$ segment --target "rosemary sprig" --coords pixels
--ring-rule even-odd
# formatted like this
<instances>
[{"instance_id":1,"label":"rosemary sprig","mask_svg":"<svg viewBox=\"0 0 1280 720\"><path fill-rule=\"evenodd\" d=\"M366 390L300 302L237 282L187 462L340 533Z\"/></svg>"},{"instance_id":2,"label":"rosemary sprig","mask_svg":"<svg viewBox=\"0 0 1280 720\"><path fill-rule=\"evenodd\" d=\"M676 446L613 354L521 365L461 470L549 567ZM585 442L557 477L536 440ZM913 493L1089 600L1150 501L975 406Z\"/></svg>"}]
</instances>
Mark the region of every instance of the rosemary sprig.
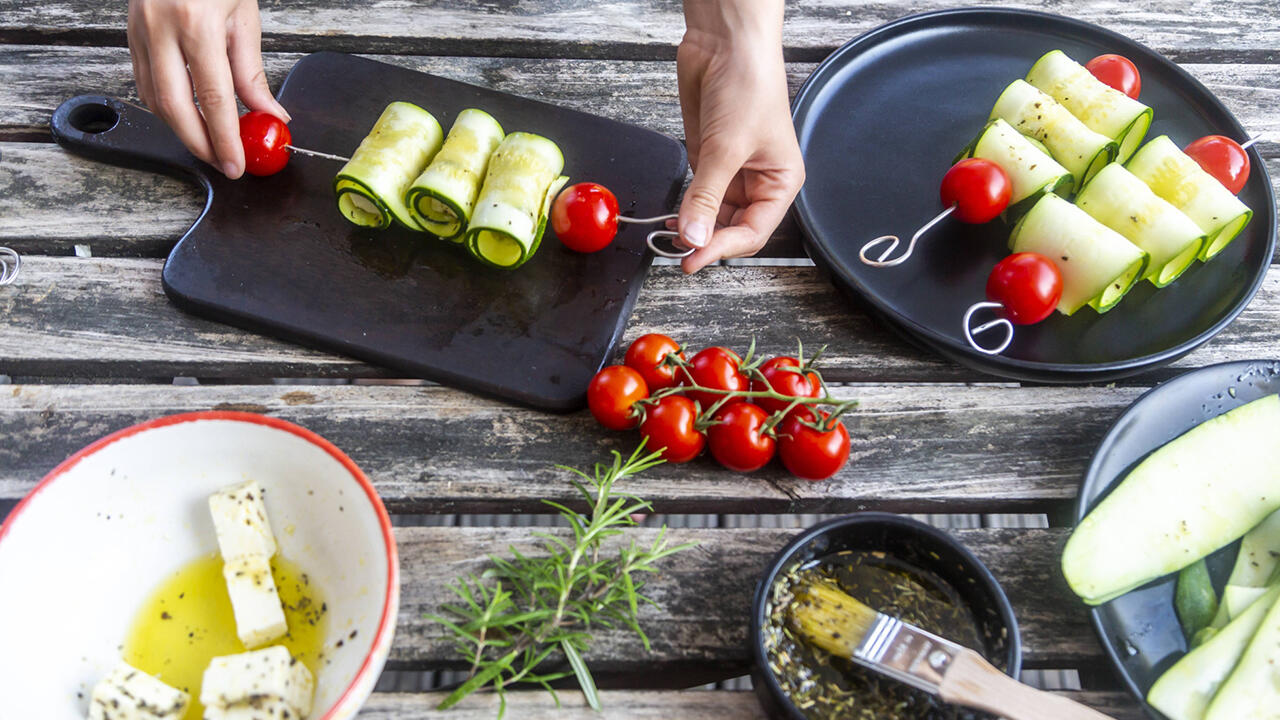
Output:
<instances>
[{"instance_id":1,"label":"rosemary sprig","mask_svg":"<svg viewBox=\"0 0 1280 720\"><path fill-rule=\"evenodd\" d=\"M437 707L449 708L471 693L488 686L500 696L499 719L505 712L504 690L517 683L537 684L555 695L551 682L574 675L592 709L601 709L595 682L582 656L589 648L593 628L626 628L636 633L648 651L650 642L637 621L640 604L657 604L641 592L644 584L637 574L658 572L654 563L695 544L670 545L664 526L652 544L643 547L632 542L619 548L615 557L602 557L602 542L636 524L631 515L651 511L651 504L634 496L613 491L617 481L663 463L659 452L643 454L643 442L627 460L615 450L612 464L596 463L593 475L574 468L557 466L578 476L570 481L590 507L586 514L548 500L542 502L557 509L572 529L572 538L536 531L546 556L527 557L511 546L509 559L490 555L491 567L481 573L458 577L449 587L461 602L442 606L443 614L428 616L451 631L456 648L470 664L470 677ZM570 667L568 671L542 667L556 650L562 654Z\"/></svg>"}]
</instances>

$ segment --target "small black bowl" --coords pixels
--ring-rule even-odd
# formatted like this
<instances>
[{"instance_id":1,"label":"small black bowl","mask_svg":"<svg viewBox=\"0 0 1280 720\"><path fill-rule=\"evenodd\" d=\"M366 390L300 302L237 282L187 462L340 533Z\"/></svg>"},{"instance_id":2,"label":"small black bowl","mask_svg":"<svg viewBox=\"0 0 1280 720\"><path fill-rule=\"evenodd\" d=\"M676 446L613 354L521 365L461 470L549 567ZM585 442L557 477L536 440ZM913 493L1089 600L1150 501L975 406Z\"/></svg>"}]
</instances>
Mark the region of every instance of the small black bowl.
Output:
<instances>
[{"instance_id":1,"label":"small black bowl","mask_svg":"<svg viewBox=\"0 0 1280 720\"><path fill-rule=\"evenodd\" d=\"M1021 667L1021 646L1018 628L1011 604L993 575L971 552L944 531L908 518L888 513L864 512L835 519L815 526L800 534L777 554L757 586L753 602L750 635L753 685L757 696L769 717L778 720L806 720L784 692L768 666L763 633L766 622L766 603L771 589L780 574L799 564L843 550L884 552L900 560L933 573L952 586L970 607L990 647L976 649L1012 677L1018 677Z\"/></svg>"}]
</instances>

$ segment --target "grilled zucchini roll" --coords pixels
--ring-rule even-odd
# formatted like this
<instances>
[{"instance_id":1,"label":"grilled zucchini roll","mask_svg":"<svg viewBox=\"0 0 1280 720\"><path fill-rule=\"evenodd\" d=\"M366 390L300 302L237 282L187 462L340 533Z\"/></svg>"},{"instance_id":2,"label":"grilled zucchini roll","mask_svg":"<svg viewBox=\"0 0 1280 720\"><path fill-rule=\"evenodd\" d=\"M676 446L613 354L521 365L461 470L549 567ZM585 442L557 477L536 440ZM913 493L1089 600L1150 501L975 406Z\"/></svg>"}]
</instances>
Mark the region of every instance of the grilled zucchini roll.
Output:
<instances>
[{"instance_id":1,"label":"grilled zucchini roll","mask_svg":"<svg viewBox=\"0 0 1280 720\"><path fill-rule=\"evenodd\" d=\"M1142 276L1148 261L1148 255L1124 237L1103 225L1076 206L1052 193L1046 193L1014 227L1010 240L1012 252L1036 252L1048 258L1059 268L1063 283L1063 291L1057 310L1069 316L1087 304L1102 313L1115 306Z\"/></svg>"},{"instance_id":2,"label":"grilled zucchini roll","mask_svg":"<svg viewBox=\"0 0 1280 720\"><path fill-rule=\"evenodd\" d=\"M466 233L466 244L471 253L484 262L499 268L513 269L527 261L536 251L543 233L552 200L568 178L560 175L564 162L562 153L556 144L547 138L530 133L514 132L504 138L489 160L489 166Z\"/></svg>"},{"instance_id":3,"label":"grilled zucchini roll","mask_svg":"<svg viewBox=\"0 0 1280 720\"><path fill-rule=\"evenodd\" d=\"M1072 189L1076 190L1116 157L1118 146L1115 141L1088 128L1066 108L1044 92L1022 80L1015 80L1000 96L991 113L991 119L1003 119L1019 132L1045 144L1053 158L1073 175L1075 182Z\"/></svg>"},{"instance_id":4,"label":"grilled zucchini roll","mask_svg":"<svg viewBox=\"0 0 1280 720\"><path fill-rule=\"evenodd\" d=\"M1112 163L1097 174L1075 199L1076 205L1098 221L1120 234L1151 256L1144 277L1160 288L1166 286L1192 265L1199 255L1208 237L1197 224L1183 213L1153 193L1148 186L1118 163Z\"/></svg>"},{"instance_id":5,"label":"grilled zucchini roll","mask_svg":"<svg viewBox=\"0 0 1280 720\"><path fill-rule=\"evenodd\" d=\"M1033 205L1045 192L1066 192L1075 184L1072 174L1045 152L1042 145L1019 133L1003 119L992 120L965 152L956 159L981 158L994 162L1005 170L1011 181L1012 191L1007 212L1009 217L1018 217Z\"/></svg>"},{"instance_id":6,"label":"grilled zucchini roll","mask_svg":"<svg viewBox=\"0 0 1280 720\"><path fill-rule=\"evenodd\" d=\"M415 220L423 229L443 239L461 243L488 167L490 157L504 137L503 128L492 116L482 110L471 108L459 113L441 149L423 172L413 182L406 195L405 204Z\"/></svg>"},{"instance_id":7,"label":"grilled zucchini roll","mask_svg":"<svg viewBox=\"0 0 1280 720\"><path fill-rule=\"evenodd\" d=\"M1252 211L1217 180L1206 172L1166 136L1160 136L1145 144L1127 164L1127 169L1150 187L1153 192L1188 216L1210 238L1200 253L1200 259L1207 260L1219 253L1245 228L1252 217Z\"/></svg>"},{"instance_id":8,"label":"grilled zucchini roll","mask_svg":"<svg viewBox=\"0 0 1280 720\"><path fill-rule=\"evenodd\" d=\"M411 103L393 102L387 106L371 130L336 176L334 182L339 208L343 215L354 224L378 228L389 227L393 219L409 229L422 230L404 203L405 194L411 184L422 172L441 147L443 134L440 124L431 113Z\"/></svg>"},{"instance_id":9,"label":"grilled zucchini roll","mask_svg":"<svg viewBox=\"0 0 1280 720\"><path fill-rule=\"evenodd\" d=\"M1153 112L1151 108L1100 81L1087 70L1060 50L1053 50L1040 58L1033 66L1026 77L1026 81L1052 97L1090 129L1115 141L1119 147L1117 160L1126 162L1141 144L1152 122Z\"/></svg>"}]
</instances>

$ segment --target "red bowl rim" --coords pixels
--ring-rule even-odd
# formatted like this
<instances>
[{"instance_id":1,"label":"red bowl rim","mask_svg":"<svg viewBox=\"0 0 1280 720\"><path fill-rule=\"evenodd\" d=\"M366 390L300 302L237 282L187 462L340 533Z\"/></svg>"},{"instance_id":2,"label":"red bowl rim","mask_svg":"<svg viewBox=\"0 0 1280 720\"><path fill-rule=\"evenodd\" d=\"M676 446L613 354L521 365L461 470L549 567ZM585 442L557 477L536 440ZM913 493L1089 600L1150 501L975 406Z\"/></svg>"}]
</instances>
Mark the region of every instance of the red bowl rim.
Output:
<instances>
[{"instance_id":1,"label":"red bowl rim","mask_svg":"<svg viewBox=\"0 0 1280 720\"><path fill-rule=\"evenodd\" d=\"M357 689L373 671L374 659L384 647L389 645L394 631L393 605L399 590L399 568L397 547L388 513L376 490L366 475L346 454L330 442L312 431L285 420L253 413L234 411L200 411L161 417L125 428L98 439L69 457L47 474L15 507L0 527L1 543L30 502L55 480L82 461L116 442L149 430L190 422L210 420L241 422L269 427L287 432L315 445L341 464L364 491L377 515L384 543L388 568L383 608L374 641L360 668L343 693L320 720L334 720L351 700Z\"/></svg>"}]
</instances>

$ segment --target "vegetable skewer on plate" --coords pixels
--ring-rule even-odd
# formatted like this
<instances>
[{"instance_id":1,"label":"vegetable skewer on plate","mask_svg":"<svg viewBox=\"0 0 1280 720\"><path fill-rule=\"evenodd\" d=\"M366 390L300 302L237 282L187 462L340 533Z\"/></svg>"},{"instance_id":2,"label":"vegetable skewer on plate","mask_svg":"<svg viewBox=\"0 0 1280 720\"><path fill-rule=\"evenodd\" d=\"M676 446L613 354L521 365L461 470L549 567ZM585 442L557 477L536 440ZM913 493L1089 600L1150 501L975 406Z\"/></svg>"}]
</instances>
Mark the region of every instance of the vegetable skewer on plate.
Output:
<instances>
[{"instance_id":1,"label":"vegetable skewer on plate","mask_svg":"<svg viewBox=\"0 0 1280 720\"><path fill-rule=\"evenodd\" d=\"M970 158L958 162L949 169L943 178L940 189L940 198L945 209L915 232L902 255L892 259L888 257L901 245L897 235L884 235L867 242L860 249L859 258L865 264L875 267L889 267L899 265L911 256L919 239L934 226L952 214L965 223L978 224L990 222L1008 208L1013 186L1009 176L999 164L986 159ZM885 250L874 260L868 257L875 247L888 244Z\"/></svg>"},{"instance_id":2,"label":"vegetable skewer on plate","mask_svg":"<svg viewBox=\"0 0 1280 720\"><path fill-rule=\"evenodd\" d=\"M1069 317L1086 304L1101 313L1113 308L1143 275L1149 259L1148 254L1121 235L1102 224L1071 203L1053 194L1045 194L1014 228L1010 240L1012 252L1036 252L1051 259L1062 275L1063 293L1056 309Z\"/></svg>"},{"instance_id":3,"label":"vegetable skewer on plate","mask_svg":"<svg viewBox=\"0 0 1280 720\"><path fill-rule=\"evenodd\" d=\"M1018 132L1004 120L998 118L990 122L961 156L985 159L997 164L1007 173L1012 184L1008 213L1015 217L1029 209L1044 192L1067 192L1074 184L1074 179L1070 172L1050 156L1042 145Z\"/></svg>"},{"instance_id":4,"label":"vegetable skewer on plate","mask_svg":"<svg viewBox=\"0 0 1280 720\"><path fill-rule=\"evenodd\" d=\"M388 105L346 164L339 171L334 181L340 211L354 224L385 229L393 220L412 230L422 229L404 204L405 193L442 146L443 134L440 124L431 113L413 104L399 101Z\"/></svg>"},{"instance_id":5,"label":"vegetable skewer on plate","mask_svg":"<svg viewBox=\"0 0 1280 720\"><path fill-rule=\"evenodd\" d=\"M483 181L490 157L501 142L505 134L500 124L490 115L482 110L470 108L459 113L442 147L424 171L413 181L406 194L405 203L414 219L423 229L443 239L461 243Z\"/></svg>"},{"instance_id":6,"label":"vegetable skewer on plate","mask_svg":"<svg viewBox=\"0 0 1280 720\"><path fill-rule=\"evenodd\" d=\"M1118 145L1118 160L1124 162L1139 148L1153 119L1152 109L1121 92L1101 82L1087 69L1073 60L1060 50L1053 50L1040 58L1033 66L1026 77L1027 82L1046 93L1068 110L1088 128L1115 141Z\"/></svg>"},{"instance_id":7,"label":"vegetable skewer on plate","mask_svg":"<svg viewBox=\"0 0 1280 720\"><path fill-rule=\"evenodd\" d=\"M1160 136L1145 144L1127 164L1127 169L1149 186L1153 192L1190 217L1209 238L1200 256L1202 260L1210 259L1223 250L1244 228L1252 217L1252 211L1216 179L1204 171L1197 162L1180 150L1168 136Z\"/></svg>"},{"instance_id":8,"label":"vegetable skewer on plate","mask_svg":"<svg viewBox=\"0 0 1280 720\"><path fill-rule=\"evenodd\" d=\"M1115 141L1090 129L1066 108L1047 94L1023 80L1015 80L999 97L990 115L991 119L1002 118L1019 132L1029 136L1044 144L1054 159L1072 173L1077 188L1088 182L1090 178L1116 157L1119 146Z\"/></svg>"},{"instance_id":9,"label":"vegetable skewer on plate","mask_svg":"<svg viewBox=\"0 0 1280 720\"><path fill-rule=\"evenodd\" d=\"M529 259L537 249L546 224L551 202L568 178L560 175L563 165L563 157L557 145L549 139L531 133L515 132L505 138L492 155L476 207L466 234L467 248L479 259L496 267L510 269L518 267Z\"/></svg>"},{"instance_id":10,"label":"vegetable skewer on plate","mask_svg":"<svg viewBox=\"0 0 1280 720\"><path fill-rule=\"evenodd\" d=\"M1112 163L1097 174L1075 199L1076 205L1104 225L1120 234L1151 256L1144 277L1158 287L1165 287L1183 273L1199 256L1208 238L1198 225L1179 210L1154 194L1148 186L1118 163Z\"/></svg>"}]
</instances>

